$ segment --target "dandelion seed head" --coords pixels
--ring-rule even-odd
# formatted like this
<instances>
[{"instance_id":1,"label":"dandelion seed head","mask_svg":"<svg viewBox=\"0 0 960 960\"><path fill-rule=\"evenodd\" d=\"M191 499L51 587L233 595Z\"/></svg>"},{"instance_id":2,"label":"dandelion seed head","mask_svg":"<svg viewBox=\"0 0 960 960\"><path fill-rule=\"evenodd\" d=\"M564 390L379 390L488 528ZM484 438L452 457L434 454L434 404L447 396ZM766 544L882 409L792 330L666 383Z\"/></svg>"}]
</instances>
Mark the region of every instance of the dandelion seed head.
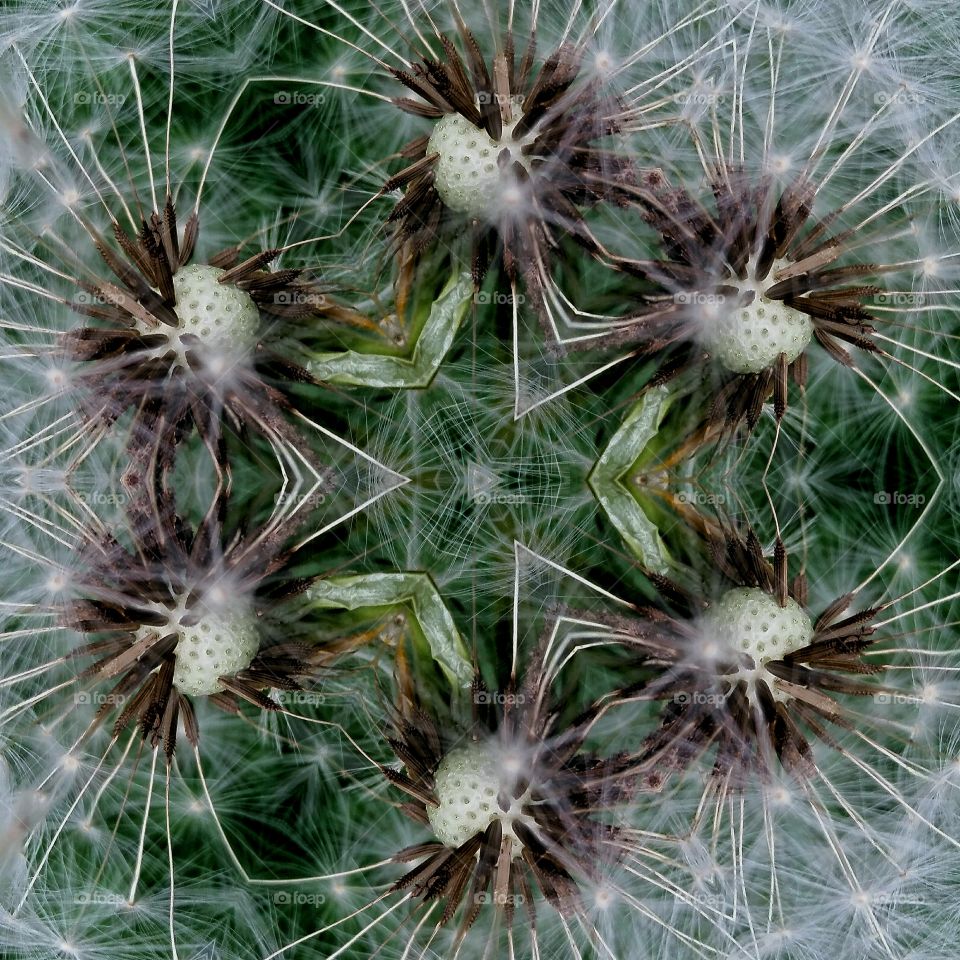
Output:
<instances>
[{"instance_id":1,"label":"dandelion seed head","mask_svg":"<svg viewBox=\"0 0 960 960\"><path fill-rule=\"evenodd\" d=\"M730 282L738 291L734 298L737 304L730 310L725 296L698 306L703 325L703 337L706 347L727 370L738 374L757 373L771 366L783 352L791 363L804 351L811 341L814 327L810 316L779 301L766 298L765 292L776 283L776 272L786 266L786 262L778 261L765 279L758 279L752 267L743 280L734 279Z\"/></svg>"},{"instance_id":2,"label":"dandelion seed head","mask_svg":"<svg viewBox=\"0 0 960 960\"><path fill-rule=\"evenodd\" d=\"M250 610L241 585L228 575L199 591L188 584L184 591L167 602L150 604L154 616L136 630L137 641L146 641L155 636L176 635L175 662L173 685L183 693L194 696L205 696L224 691L218 677L235 674L248 668L259 651L261 636L256 617ZM162 617L164 622L156 623L157 616Z\"/></svg>"},{"instance_id":3,"label":"dandelion seed head","mask_svg":"<svg viewBox=\"0 0 960 960\"><path fill-rule=\"evenodd\" d=\"M224 689L218 678L223 675L236 673L249 667L259 649L259 635L254 621L241 615L232 617L206 616L189 626L181 625L179 631L180 638L175 651L176 661L173 683L182 692L195 696L202 696L220 692Z\"/></svg>"},{"instance_id":4,"label":"dandelion seed head","mask_svg":"<svg viewBox=\"0 0 960 960\"><path fill-rule=\"evenodd\" d=\"M773 679L764 668L768 662L779 660L810 643L813 633L813 623L797 602L788 597L785 606L779 606L775 598L760 588L732 588L725 593L715 605L710 608L705 618L704 627L707 634L717 637L721 645L729 652L746 655L752 662L753 666L743 666L728 677L733 682L747 682L748 686L758 682L768 682L772 689Z\"/></svg>"},{"instance_id":5,"label":"dandelion seed head","mask_svg":"<svg viewBox=\"0 0 960 960\"><path fill-rule=\"evenodd\" d=\"M484 831L498 817L504 834L513 838L512 856L516 858L522 853L523 845L514 833L514 822L525 817L523 808L530 796L529 788L519 797L514 797L512 788L518 779L501 764L502 754L492 743L476 743L452 750L443 758L434 775L435 793L439 804L428 808L428 818L437 838L449 847L458 847L470 838ZM510 797L505 808L500 799L501 795Z\"/></svg>"},{"instance_id":6,"label":"dandelion seed head","mask_svg":"<svg viewBox=\"0 0 960 960\"><path fill-rule=\"evenodd\" d=\"M504 125L499 142L458 114L451 114L438 120L428 143L427 152L439 154L435 169L435 187L441 199L450 209L478 220L492 220L499 208L518 204L523 193L517 189L516 177L506 172L516 161L529 172L531 164L521 150L524 145L532 141L531 135L516 141L512 133L520 120L519 116Z\"/></svg>"},{"instance_id":7,"label":"dandelion seed head","mask_svg":"<svg viewBox=\"0 0 960 960\"><path fill-rule=\"evenodd\" d=\"M181 326L169 334L170 341L180 356L180 361L184 367L188 366L187 353L194 349L195 340L200 340L207 349L202 352L202 359L209 372L215 375L223 375L237 357L249 351L256 341L259 327L259 311L251 296L245 291L232 284L221 284L218 279L225 272L213 267L198 264L184 266L174 274L173 281L176 298L176 313ZM143 333L157 333L155 329L148 329L142 323L139 330Z\"/></svg>"}]
</instances>

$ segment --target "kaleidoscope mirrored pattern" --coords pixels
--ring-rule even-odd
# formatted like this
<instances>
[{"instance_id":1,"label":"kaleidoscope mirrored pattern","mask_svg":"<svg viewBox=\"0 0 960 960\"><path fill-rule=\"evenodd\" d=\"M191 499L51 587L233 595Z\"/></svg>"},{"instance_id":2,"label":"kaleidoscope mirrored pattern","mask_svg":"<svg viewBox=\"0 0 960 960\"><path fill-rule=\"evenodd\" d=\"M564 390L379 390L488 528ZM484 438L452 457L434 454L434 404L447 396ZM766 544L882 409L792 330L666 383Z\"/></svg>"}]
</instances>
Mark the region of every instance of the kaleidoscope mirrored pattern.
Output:
<instances>
[{"instance_id":1,"label":"kaleidoscope mirrored pattern","mask_svg":"<svg viewBox=\"0 0 960 960\"><path fill-rule=\"evenodd\" d=\"M14 960L635 960L643 957L774 960L939 960L955 952L960 854L960 538L956 521L960 334L960 10L926 0L547 1L465 4L455 0L12 0L0 14L0 956Z\"/></svg>"}]
</instances>

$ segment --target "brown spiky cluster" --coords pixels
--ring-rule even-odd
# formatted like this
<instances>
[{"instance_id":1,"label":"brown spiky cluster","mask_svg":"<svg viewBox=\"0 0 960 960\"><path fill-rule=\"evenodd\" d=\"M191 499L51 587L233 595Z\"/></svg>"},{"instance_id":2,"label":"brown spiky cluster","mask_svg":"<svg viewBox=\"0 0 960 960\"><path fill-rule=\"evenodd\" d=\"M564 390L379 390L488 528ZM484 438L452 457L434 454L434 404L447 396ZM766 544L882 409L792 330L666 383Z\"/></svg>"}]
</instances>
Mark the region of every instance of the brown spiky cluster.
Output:
<instances>
[{"instance_id":1,"label":"brown spiky cluster","mask_svg":"<svg viewBox=\"0 0 960 960\"><path fill-rule=\"evenodd\" d=\"M665 254L662 259L640 260L616 258L615 267L643 280L642 306L626 318L636 320L592 344L637 346L641 357L658 356L663 360L653 382L661 384L710 359L706 324L720 323L736 309L750 305L760 293L742 290L743 280L763 287L763 299L809 317L816 341L838 362L848 366L854 363L846 345L874 353L880 350L871 337L875 320L866 303L884 288L862 281L886 269L876 264L835 265L848 248L851 232L829 233L841 211L813 219L812 204L816 191L813 184L803 178L781 190L765 179L758 183L738 167L723 167L711 182L712 204L701 203L689 188L667 188L663 182L634 190L635 205L643 218L656 232ZM764 403L773 396L775 417L781 420L786 409L790 378L801 387L807 381L807 355L805 350L791 361L783 353L761 371L739 374L721 370L715 363L708 366L712 397L704 420L707 431L731 434L744 425L751 431L759 420Z\"/></svg>"},{"instance_id":2,"label":"brown spiky cluster","mask_svg":"<svg viewBox=\"0 0 960 960\"><path fill-rule=\"evenodd\" d=\"M222 447L222 428L224 417L237 429L251 424L287 437L290 433L280 413L290 406L286 397L260 374L280 371L289 382L310 381L310 375L299 365L257 349L254 363L230 363L228 370L210 366L202 341L190 332L181 333L174 279L178 271L192 262L199 231L198 214L193 211L180 233L173 201L168 194L162 213L155 211L144 217L139 235L132 238L116 219L112 225L116 248L90 223L83 224L114 279L77 277L75 283L85 296L67 303L73 309L98 323L65 333L63 343L68 359L79 362L78 378L88 388L86 402L97 419L110 422L132 408L135 412L133 446L149 446L144 457L164 465L184 434L195 428L215 455L220 469L228 467ZM204 265L222 271L217 283L250 296L264 324L311 315L325 302L316 285L296 269L271 270L266 267L279 252L267 249L242 260L239 246L220 252Z\"/></svg>"},{"instance_id":3,"label":"brown spiky cluster","mask_svg":"<svg viewBox=\"0 0 960 960\"><path fill-rule=\"evenodd\" d=\"M599 712L595 707L562 727L544 695L542 665L537 658L520 685L511 684L501 696L491 696L479 678L473 685L472 721L467 727L421 702L412 685L401 683L404 692L392 717L391 747L404 766L402 772L383 766L383 774L409 798L402 808L413 820L430 827L430 816L441 800L434 780L444 759L466 744L488 746L501 759L497 815L457 846L435 840L409 846L394 858L398 862L419 861L393 887L425 902L444 901L441 923L449 923L463 904L457 936L458 944L477 920L484 904L493 903L509 927L518 908L534 930L536 926L534 891L538 889L547 902L566 916L581 909L580 885L585 880L598 878L604 865L615 861L616 825L596 819L597 810L610 812L629 798L632 789L618 775L624 764L624 757L602 758L585 750L585 739ZM506 833L500 814L509 817L510 830Z\"/></svg>"},{"instance_id":4,"label":"brown spiky cluster","mask_svg":"<svg viewBox=\"0 0 960 960\"><path fill-rule=\"evenodd\" d=\"M180 629L194 626L209 612L211 595L225 594L215 605L231 614L244 597L251 603L250 617L259 631L264 615L303 588L303 582L286 578L279 587L270 586L274 577L284 569L290 557L284 550L282 528L266 536L237 535L224 546L222 542L222 499L194 532L170 512L138 535L132 550L108 536L88 548L74 585L79 598L68 603L62 616L63 625L92 637L70 655L72 660L95 659L79 672L79 680L97 685L112 681L113 685L98 697L100 704L91 731L112 715L114 736L134 723L152 748L162 743L168 759L173 753L179 725L192 745L197 746L199 732L190 697L174 685ZM244 702L269 711L278 707L263 691L300 689L327 659L325 651L297 641L281 640L259 646L248 667L219 677L220 690L206 697L212 704L235 714Z\"/></svg>"},{"instance_id":5,"label":"brown spiky cluster","mask_svg":"<svg viewBox=\"0 0 960 960\"><path fill-rule=\"evenodd\" d=\"M489 218L468 217L474 279L478 282L500 250L507 275L524 277L531 297L538 294L537 267L543 267L559 236L567 235L593 249L581 208L619 195L619 186L632 181L632 164L627 157L603 146L601 140L619 131L617 101L601 93L599 81L583 77L581 47L564 44L538 63L535 35L529 36L519 57L514 35L509 31L489 65L475 36L457 15L457 25L464 57L451 38L441 34L442 60L420 52L410 71L390 70L417 98L395 98L394 103L403 111L433 120L457 115L500 147L496 158L504 185L517 184L525 200L515 214L491 210ZM409 142L400 153L410 163L386 183L384 192L404 188L404 196L388 218L395 224L397 243L409 242L417 253L424 251L443 233L463 234L465 216L447 208L434 183L438 154L428 152L429 134ZM514 150L505 149L504 130L509 127Z\"/></svg>"},{"instance_id":6,"label":"brown spiky cluster","mask_svg":"<svg viewBox=\"0 0 960 960\"><path fill-rule=\"evenodd\" d=\"M810 640L780 656L758 662L744 651L738 637L717 638L710 614L726 591L754 587L780 608L807 609L807 582L802 573L788 583L786 551L778 540L772 562L765 557L759 541L751 530L744 536L729 527L710 543L717 579L705 595L692 592L661 576L651 576L667 608L641 608L641 617L608 617L608 623L641 655L637 665L644 678L623 691L623 698L664 702L657 729L647 737L633 759L637 771L647 787L660 788L671 773L686 769L713 750L713 776L724 783L743 786L778 762L789 772L809 777L815 770L810 738L836 745L830 726L852 729L854 722L834 695L872 696L886 688L863 680L884 670L881 664L865 662L861 654L877 641L872 623L882 606L845 615L854 598L847 594L832 602L812 624Z\"/></svg>"}]
</instances>

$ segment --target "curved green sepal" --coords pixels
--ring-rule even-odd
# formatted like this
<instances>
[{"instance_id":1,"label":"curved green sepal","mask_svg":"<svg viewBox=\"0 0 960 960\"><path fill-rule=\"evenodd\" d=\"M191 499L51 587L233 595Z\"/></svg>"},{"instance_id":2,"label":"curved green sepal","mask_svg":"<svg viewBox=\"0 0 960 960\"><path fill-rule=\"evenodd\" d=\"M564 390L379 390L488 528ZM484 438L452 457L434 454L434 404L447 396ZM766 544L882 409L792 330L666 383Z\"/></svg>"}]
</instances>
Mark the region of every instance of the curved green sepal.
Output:
<instances>
[{"instance_id":1,"label":"curved green sepal","mask_svg":"<svg viewBox=\"0 0 960 960\"><path fill-rule=\"evenodd\" d=\"M417 621L429 646L432 656L455 686L468 687L473 680L474 669L466 647L449 612L443 602L432 579L426 573L380 573L367 575L322 579L311 585L306 592L306 597L321 608L355 610L362 608L404 605L410 609Z\"/></svg>"},{"instance_id":2,"label":"curved green sepal","mask_svg":"<svg viewBox=\"0 0 960 960\"><path fill-rule=\"evenodd\" d=\"M350 350L344 352L318 354L306 365L312 375L325 382L377 388L422 388L429 384L450 348L474 295L474 286L469 274L452 275L436 300L430 304L428 315L415 345L412 356L408 358L374 354L365 354Z\"/></svg>"},{"instance_id":3,"label":"curved green sepal","mask_svg":"<svg viewBox=\"0 0 960 960\"><path fill-rule=\"evenodd\" d=\"M663 385L647 390L612 438L591 472L588 481L593 492L618 531L647 569L664 572L668 569L669 557L656 525L647 517L637 500L625 485L625 475L641 456L645 448L656 434L672 400L671 392Z\"/></svg>"}]
</instances>

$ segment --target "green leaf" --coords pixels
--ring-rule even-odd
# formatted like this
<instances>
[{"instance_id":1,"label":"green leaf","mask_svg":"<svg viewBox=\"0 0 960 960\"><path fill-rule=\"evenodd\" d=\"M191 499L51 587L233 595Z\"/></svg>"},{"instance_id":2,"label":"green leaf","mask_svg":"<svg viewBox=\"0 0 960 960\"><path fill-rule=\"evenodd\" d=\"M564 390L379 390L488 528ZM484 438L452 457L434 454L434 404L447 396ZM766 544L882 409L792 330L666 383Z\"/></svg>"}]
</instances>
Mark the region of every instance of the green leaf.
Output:
<instances>
[{"instance_id":1,"label":"green leaf","mask_svg":"<svg viewBox=\"0 0 960 960\"><path fill-rule=\"evenodd\" d=\"M351 350L343 352L318 354L307 366L312 374L323 381L341 384L382 388L420 388L428 385L436 373L450 347L474 295L474 286L468 273L452 275L438 297L429 306L429 312L410 358L361 353Z\"/></svg>"},{"instance_id":2,"label":"green leaf","mask_svg":"<svg viewBox=\"0 0 960 960\"><path fill-rule=\"evenodd\" d=\"M591 471L588 482L598 500L625 541L648 569L665 572L669 564L669 558L657 527L646 515L637 500L626 486L625 475L641 456L645 448L655 436L672 400L671 392L664 385L648 389L641 399L632 409Z\"/></svg>"},{"instance_id":3,"label":"green leaf","mask_svg":"<svg viewBox=\"0 0 960 960\"><path fill-rule=\"evenodd\" d=\"M368 575L330 578L317 581L307 590L306 597L321 608L355 610L362 608L404 605L410 609L417 621L429 646L432 656L453 684L462 687L468 687L473 680L474 669L466 647L449 612L443 602L432 579L426 573L378 573Z\"/></svg>"}]
</instances>

